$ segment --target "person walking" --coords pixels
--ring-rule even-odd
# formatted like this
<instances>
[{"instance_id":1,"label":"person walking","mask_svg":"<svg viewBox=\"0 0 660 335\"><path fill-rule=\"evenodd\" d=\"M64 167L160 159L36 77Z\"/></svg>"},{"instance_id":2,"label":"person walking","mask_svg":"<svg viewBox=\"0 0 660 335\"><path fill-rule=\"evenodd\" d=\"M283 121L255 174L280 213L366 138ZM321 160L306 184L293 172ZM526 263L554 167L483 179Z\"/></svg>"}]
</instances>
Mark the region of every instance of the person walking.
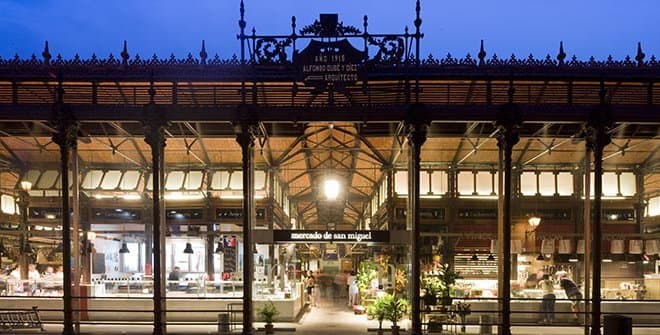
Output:
<instances>
[{"instance_id":1,"label":"person walking","mask_svg":"<svg viewBox=\"0 0 660 335\"><path fill-rule=\"evenodd\" d=\"M313 275L311 271L309 271L305 282L307 295L310 307L316 307L316 300L314 296L315 277Z\"/></svg>"},{"instance_id":2,"label":"person walking","mask_svg":"<svg viewBox=\"0 0 660 335\"><path fill-rule=\"evenodd\" d=\"M574 321L577 322L579 321L579 315L580 311L579 304L582 299L582 294L576 284L568 277L568 273L564 271L556 272L560 279L560 287L565 290L566 295L571 301L571 309L574 314Z\"/></svg>"},{"instance_id":3,"label":"person walking","mask_svg":"<svg viewBox=\"0 0 660 335\"><path fill-rule=\"evenodd\" d=\"M551 324L554 320L554 309L555 305L556 297L554 293L554 283L550 278L548 274L544 274L538 284L539 288L541 288L543 292L541 307L541 315L542 319L538 322L541 324Z\"/></svg>"}]
</instances>

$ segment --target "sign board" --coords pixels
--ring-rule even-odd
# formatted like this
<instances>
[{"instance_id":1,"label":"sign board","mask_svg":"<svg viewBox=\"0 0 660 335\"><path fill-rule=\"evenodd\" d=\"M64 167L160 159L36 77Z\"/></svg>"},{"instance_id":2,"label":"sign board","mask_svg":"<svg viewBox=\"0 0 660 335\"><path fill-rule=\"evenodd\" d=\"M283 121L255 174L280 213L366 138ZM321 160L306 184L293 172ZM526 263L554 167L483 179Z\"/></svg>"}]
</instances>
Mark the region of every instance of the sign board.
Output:
<instances>
[{"instance_id":1,"label":"sign board","mask_svg":"<svg viewBox=\"0 0 660 335\"><path fill-rule=\"evenodd\" d=\"M363 52L352 46L348 40L344 39L336 41L325 41L311 40L308 46L295 56L294 62L298 65L302 77L302 81L307 85L314 86L323 89L329 86L337 87L341 88L349 84L353 84L361 79L361 75L363 59Z\"/></svg>"},{"instance_id":2,"label":"sign board","mask_svg":"<svg viewBox=\"0 0 660 335\"><path fill-rule=\"evenodd\" d=\"M389 243L389 231L349 230L330 230L326 231L318 230L274 230L273 233L275 242L349 242L353 243L358 242L372 242Z\"/></svg>"}]
</instances>

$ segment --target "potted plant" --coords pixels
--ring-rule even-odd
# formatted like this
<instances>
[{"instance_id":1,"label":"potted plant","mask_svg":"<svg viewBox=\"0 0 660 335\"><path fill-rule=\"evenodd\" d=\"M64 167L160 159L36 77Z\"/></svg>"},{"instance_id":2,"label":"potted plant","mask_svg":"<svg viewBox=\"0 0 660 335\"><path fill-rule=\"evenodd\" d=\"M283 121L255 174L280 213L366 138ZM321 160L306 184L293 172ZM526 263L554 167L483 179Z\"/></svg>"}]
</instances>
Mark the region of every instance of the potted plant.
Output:
<instances>
[{"instance_id":1,"label":"potted plant","mask_svg":"<svg viewBox=\"0 0 660 335\"><path fill-rule=\"evenodd\" d=\"M269 300L264 306L264 307L258 310L258 315L262 321L266 322L265 327L266 334L274 334L274 327L272 323L277 315L279 315L279 312L275 306L272 301Z\"/></svg>"},{"instance_id":2,"label":"potted plant","mask_svg":"<svg viewBox=\"0 0 660 335\"><path fill-rule=\"evenodd\" d=\"M439 273L439 277L441 288L442 306L451 306L452 303L451 292L456 281L458 279L462 278L459 273L452 270L448 264L443 264L440 268Z\"/></svg>"},{"instance_id":3,"label":"potted plant","mask_svg":"<svg viewBox=\"0 0 660 335\"><path fill-rule=\"evenodd\" d=\"M462 332L466 332L466 316L470 314L471 314L471 305L463 302L457 302L455 310L461 321L461 330Z\"/></svg>"},{"instance_id":4,"label":"potted plant","mask_svg":"<svg viewBox=\"0 0 660 335\"><path fill-rule=\"evenodd\" d=\"M436 276L432 275L427 275L422 278L422 287L425 293L423 299L425 306L432 306L437 304L437 297L438 293L440 293L442 286L440 279Z\"/></svg>"},{"instance_id":5,"label":"potted plant","mask_svg":"<svg viewBox=\"0 0 660 335\"><path fill-rule=\"evenodd\" d=\"M406 299L397 297L396 295L392 295L386 294L383 298L383 305L385 312L385 317L392 322L392 335L399 335L399 327L396 323L401 320L408 310L408 303Z\"/></svg>"},{"instance_id":6,"label":"potted plant","mask_svg":"<svg viewBox=\"0 0 660 335\"><path fill-rule=\"evenodd\" d=\"M386 307L385 307L387 299L386 296L381 296L376 299L374 303L368 306L366 311L368 316L372 319L376 319L378 322L378 335L383 335L382 323L386 316Z\"/></svg>"}]
</instances>

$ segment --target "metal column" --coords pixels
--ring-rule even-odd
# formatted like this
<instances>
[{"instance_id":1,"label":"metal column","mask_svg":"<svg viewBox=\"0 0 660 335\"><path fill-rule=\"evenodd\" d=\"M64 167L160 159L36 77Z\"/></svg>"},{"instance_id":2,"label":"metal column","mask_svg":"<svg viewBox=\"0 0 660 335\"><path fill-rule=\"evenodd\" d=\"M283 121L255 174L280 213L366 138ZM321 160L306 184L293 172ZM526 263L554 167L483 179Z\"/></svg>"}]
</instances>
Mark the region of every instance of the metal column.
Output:
<instances>
[{"instance_id":1,"label":"metal column","mask_svg":"<svg viewBox=\"0 0 660 335\"><path fill-rule=\"evenodd\" d=\"M152 197L152 218L153 240L153 279L154 283L153 302L154 309L153 330L153 335L162 335L167 333L166 325L165 256L165 234L163 194L164 164L164 150L166 143L164 132L167 122L161 118L161 116L151 109L151 105L146 105L145 110L144 128L145 130L145 142L150 146L152 158L152 162L151 171L153 176Z\"/></svg>"},{"instance_id":2,"label":"metal column","mask_svg":"<svg viewBox=\"0 0 660 335\"><path fill-rule=\"evenodd\" d=\"M243 334L249 335L253 333L252 325L253 321L252 304L252 287L254 274L253 263L254 254L253 256L252 228L255 213L254 198L254 128L249 122L241 122L235 129L237 134L236 139L241 147L242 157L243 185Z\"/></svg>"},{"instance_id":3,"label":"metal column","mask_svg":"<svg viewBox=\"0 0 660 335\"><path fill-rule=\"evenodd\" d=\"M68 174L69 168L70 150L77 146L77 141L78 125L73 118L70 112L63 103L63 96L64 92L61 85L62 82L60 77L60 83L58 87L58 101L55 106L55 123L57 126L57 131L53 136L53 142L59 146L60 150L60 165L62 208L63 266L63 308L64 312L63 329L63 334L68 335L75 334L73 326L72 279L72 265L71 258L72 254L71 235L79 233L71 230L71 224L69 190L69 178ZM78 245L74 250L78 251Z\"/></svg>"},{"instance_id":4,"label":"metal column","mask_svg":"<svg viewBox=\"0 0 660 335\"><path fill-rule=\"evenodd\" d=\"M498 214L499 266L498 277L499 283L498 298L500 315L499 322L499 334L504 335L510 335L511 317L511 222L511 201L514 194L514 190L512 186L512 150L514 145L518 143L519 139L518 129L521 123L520 113L516 105L510 103L502 107L498 114L496 124L499 129L498 142L500 162L499 171L500 175L499 179L504 181L499 188L501 192L499 196Z\"/></svg>"},{"instance_id":5,"label":"metal column","mask_svg":"<svg viewBox=\"0 0 660 335\"><path fill-rule=\"evenodd\" d=\"M418 122L407 124L408 150L408 161L409 165L408 178L408 206L407 223L408 227L411 231L411 261L412 265L411 282L412 324L411 334L416 335L422 334L422 327L420 307L420 282L421 278L420 257L420 201L420 176L421 147L427 139L427 128L425 124Z\"/></svg>"},{"instance_id":6,"label":"metal column","mask_svg":"<svg viewBox=\"0 0 660 335\"><path fill-rule=\"evenodd\" d=\"M601 248L602 234L602 179L603 169L602 164L604 147L610 143L611 139L608 131L611 127L611 121L608 108L603 104L591 114L586 129L586 144L588 147L588 151L593 151L594 155L594 200L591 226L592 228L592 272L593 277L591 298L592 300L591 323L591 335L601 335L600 325L601 313L601 279L602 275L601 270L602 252ZM601 99L604 99L604 88L601 88Z\"/></svg>"}]
</instances>

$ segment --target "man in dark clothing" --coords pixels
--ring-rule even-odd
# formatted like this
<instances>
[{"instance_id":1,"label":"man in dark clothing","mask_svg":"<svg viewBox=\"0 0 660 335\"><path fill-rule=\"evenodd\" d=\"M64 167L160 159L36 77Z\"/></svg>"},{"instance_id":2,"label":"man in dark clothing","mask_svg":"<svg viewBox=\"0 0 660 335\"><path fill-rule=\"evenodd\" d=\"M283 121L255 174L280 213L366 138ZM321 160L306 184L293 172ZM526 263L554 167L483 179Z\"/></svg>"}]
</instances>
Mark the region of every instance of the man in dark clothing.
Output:
<instances>
[{"instance_id":1,"label":"man in dark clothing","mask_svg":"<svg viewBox=\"0 0 660 335\"><path fill-rule=\"evenodd\" d=\"M565 290L566 295L571 301L571 310L575 313L574 318L575 322L579 320L579 304L583 297L582 294L576 284L569 278L567 273L562 271L562 272L558 274L560 278L560 287Z\"/></svg>"},{"instance_id":2,"label":"man in dark clothing","mask_svg":"<svg viewBox=\"0 0 660 335\"><path fill-rule=\"evenodd\" d=\"M169 283L169 289L172 290L177 290L179 285L180 275L180 269L179 267L175 267L169 274L167 279Z\"/></svg>"}]
</instances>

